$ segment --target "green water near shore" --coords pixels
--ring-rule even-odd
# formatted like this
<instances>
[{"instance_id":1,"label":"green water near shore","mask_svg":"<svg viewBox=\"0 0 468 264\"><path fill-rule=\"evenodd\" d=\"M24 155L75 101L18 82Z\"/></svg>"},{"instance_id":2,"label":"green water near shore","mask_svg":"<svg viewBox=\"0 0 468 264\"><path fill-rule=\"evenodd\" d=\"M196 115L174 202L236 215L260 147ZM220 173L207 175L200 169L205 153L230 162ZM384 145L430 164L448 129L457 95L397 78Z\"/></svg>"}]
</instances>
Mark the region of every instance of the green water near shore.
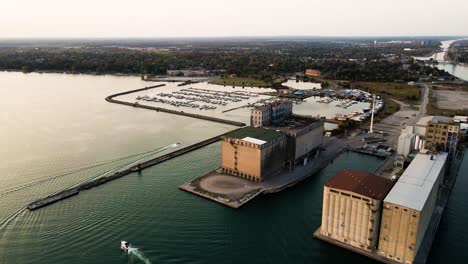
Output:
<instances>
[{"instance_id":1,"label":"green water near shore","mask_svg":"<svg viewBox=\"0 0 468 264\"><path fill-rule=\"evenodd\" d=\"M5 125L2 130L0 155L0 221L17 212L16 216L0 225L0 263L143 263L136 255L127 256L119 249L120 239L130 241L151 263L374 263L369 259L314 239L311 235L321 223L322 185L339 170L343 168L372 171L383 161L375 157L346 152L318 174L306 181L280 193L261 196L237 211L179 190L178 186L217 167L220 161L220 144L216 143L148 169L139 174L135 173L85 192L77 196L33 212L21 209L29 201L126 162L119 161L31 185L27 184L49 175L162 147L177 142L187 145L229 130L229 126L106 103L103 99L105 95L147 85L136 78L104 76L72 76L56 74L38 74L0 73L0 92L4 101L0 108L0 122ZM468 221L468 215L464 209L468 206L467 185L468 162L466 158L440 228L428 263L445 263L449 257L452 263L464 263L467 255L464 243L468 237L464 226ZM19 186L27 187L5 194L1 193Z\"/></svg>"}]
</instances>

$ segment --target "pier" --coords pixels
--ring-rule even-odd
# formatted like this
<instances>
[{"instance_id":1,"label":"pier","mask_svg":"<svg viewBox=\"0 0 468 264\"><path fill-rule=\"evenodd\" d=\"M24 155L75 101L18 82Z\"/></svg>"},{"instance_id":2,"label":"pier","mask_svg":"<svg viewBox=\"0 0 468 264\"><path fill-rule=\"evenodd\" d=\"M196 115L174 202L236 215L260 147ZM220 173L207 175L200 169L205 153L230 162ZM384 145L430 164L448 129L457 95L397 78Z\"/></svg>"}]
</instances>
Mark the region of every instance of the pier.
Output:
<instances>
[{"instance_id":1,"label":"pier","mask_svg":"<svg viewBox=\"0 0 468 264\"><path fill-rule=\"evenodd\" d=\"M364 143L353 138L340 139L334 138L328 138L321 151L320 155L315 159L311 159L307 165L303 166L298 166L292 171L285 168L263 182L256 182L222 173L220 169L213 171L192 180L180 186L179 189L219 203L226 206L236 209L246 204L262 194L276 193L293 186L300 182L308 179L324 168L350 147L359 147Z\"/></svg>"},{"instance_id":2,"label":"pier","mask_svg":"<svg viewBox=\"0 0 468 264\"><path fill-rule=\"evenodd\" d=\"M138 164L117 172L111 175L102 177L82 183L74 187L63 190L59 192L37 200L27 205L28 210L34 210L54 203L68 198L77 195L82 191L90 189L111 181L132 173L137 172L150 167L201 148L216 142L219 141L224 134L223 134L202 141L186 147L167 154Z\"/></svg>"},{"instance_id":3,"label":"pier","mask_svg":"<svg viewBox=\"0 0 468 264\"><path fill-rule=\"evenodd\" d=\"M241 127L245 126L246 124L241 122L214 117L201 115L197 114L189 113L182 111L171 110L169 109L151 106L139 104L138 102L132 103L118 100L114 99L116 97L133 93L147 90L160 87L165 86L165 84L161 84L159 85L151 86L143 88L127 91L119 93L113 94L105 98L107 102L135 107L161 112L172 114L200 119L219 123L231 125Z\"/></svg>"}]
</instances>

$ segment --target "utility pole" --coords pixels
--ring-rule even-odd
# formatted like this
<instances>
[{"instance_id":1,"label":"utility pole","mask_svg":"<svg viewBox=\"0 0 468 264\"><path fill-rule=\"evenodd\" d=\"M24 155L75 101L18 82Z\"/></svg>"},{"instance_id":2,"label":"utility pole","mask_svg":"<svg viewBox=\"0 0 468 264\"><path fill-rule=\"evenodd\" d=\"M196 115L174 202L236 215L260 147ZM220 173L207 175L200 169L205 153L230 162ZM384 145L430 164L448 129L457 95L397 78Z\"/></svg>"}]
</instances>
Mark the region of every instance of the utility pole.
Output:
<instances>
[{"instance_id":1,"label":"utility pole","mask_svg":"<svg viewBox=\"0 0 468 264\"><path fill-rule=\"evenodd\" d=\"M375 93L373 96L372 104L371 121L369 133L373 133L373 124L374 118L375 102Z\"/></svg>"}]
</instances>

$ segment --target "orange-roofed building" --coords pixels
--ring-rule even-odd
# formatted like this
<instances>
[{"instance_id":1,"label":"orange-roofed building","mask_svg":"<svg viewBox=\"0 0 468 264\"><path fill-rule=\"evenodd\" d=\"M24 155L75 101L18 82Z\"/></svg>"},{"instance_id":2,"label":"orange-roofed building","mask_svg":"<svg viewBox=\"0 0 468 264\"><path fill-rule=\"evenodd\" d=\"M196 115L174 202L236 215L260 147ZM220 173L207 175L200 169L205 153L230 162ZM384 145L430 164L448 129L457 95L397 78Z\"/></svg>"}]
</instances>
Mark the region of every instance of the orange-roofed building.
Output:
<instances>
[{"instance_id":1,"label":"orange-roofed building","mask_svg":"<svg viewBox=\"0 0 468 264\"><path fill-rule=\"evenodd\" d=\"M305 75L311 77L319 77L321 76L321 72L318 70L311 69L308 69L305 71Z\"/></svg>"}]
</instances>

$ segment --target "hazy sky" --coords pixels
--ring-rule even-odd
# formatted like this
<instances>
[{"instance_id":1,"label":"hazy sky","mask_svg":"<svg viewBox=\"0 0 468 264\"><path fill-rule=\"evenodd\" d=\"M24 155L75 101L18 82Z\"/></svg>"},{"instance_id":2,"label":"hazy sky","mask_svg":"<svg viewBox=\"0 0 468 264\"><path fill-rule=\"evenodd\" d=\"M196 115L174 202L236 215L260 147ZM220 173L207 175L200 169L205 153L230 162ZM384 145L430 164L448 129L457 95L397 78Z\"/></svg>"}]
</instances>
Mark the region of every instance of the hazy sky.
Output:
<instances>
[{"instance_id":1,"label":"hazy sky","mask_svg":"<svg viewBox=\"0 0 468 264\"><path fill-rule=\"evenodd\" d=\"M468 35L468 0L288 0L282 1L270 0L110 0L0 0L0 38L59 37L168 37L221 36L277 36L298 35L321 36L366 36L375 35L380 36L395 35L402 36L425 35Z\"/></svg>"}]
</instances>

